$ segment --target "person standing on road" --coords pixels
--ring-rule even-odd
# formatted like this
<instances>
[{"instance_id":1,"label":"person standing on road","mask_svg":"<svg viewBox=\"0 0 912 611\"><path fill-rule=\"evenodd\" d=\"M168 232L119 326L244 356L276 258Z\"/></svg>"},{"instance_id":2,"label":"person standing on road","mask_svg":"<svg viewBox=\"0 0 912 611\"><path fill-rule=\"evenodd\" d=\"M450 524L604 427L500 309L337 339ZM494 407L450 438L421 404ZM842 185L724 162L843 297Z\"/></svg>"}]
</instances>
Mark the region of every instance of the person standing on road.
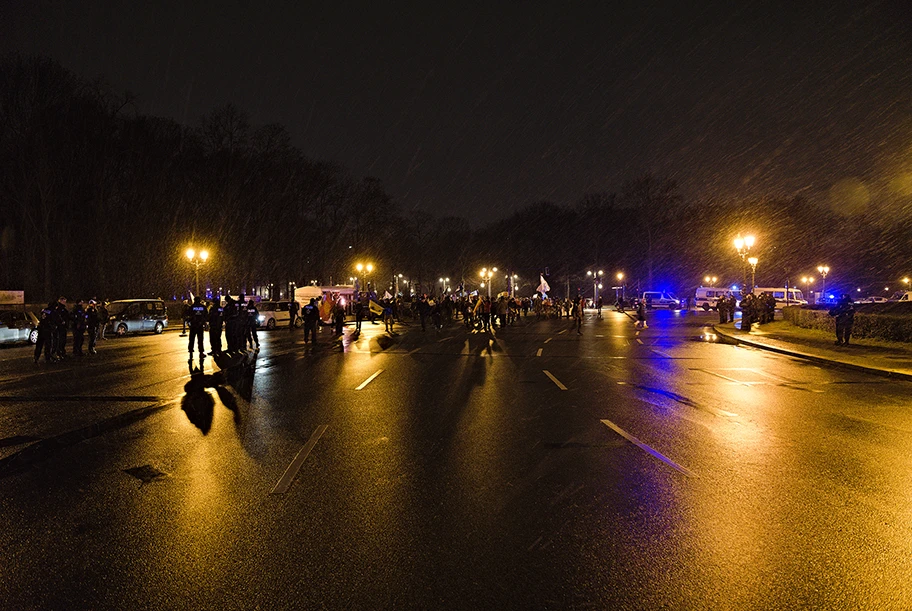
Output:
<instances>
[{"instance_id":1,"label":"person standing on road","mask_svg":"<svg viewBox=\"0 0 912 611\"><path fill-rule=\"evenodd\" d=\"M289 327L289 331L293 331L295 329L297 321L300 308L300 304L296 300L292 300L289 305L289 312L290 316Z\"/></svg>"},{"instance_id":2,"label":"person standing on road","mask_svg":"<svg viewBox=\"0 0 912 611\"><path fill-rule=\"evenodd\" d=\"M239 334L238 327L241 323L238 304L234 298L229 295L226 298L226 305L223 311L223 316L225 323L225 333L228 352L236 352L239 348L238 338Z\"/></svg>"},{"instance_id":3,"label":"person standing on road","mask_svg":"<svg viewBox=\"0 0 912 611\"><path fill-rule=\"evenodd\" d=\"M303 311L305 343L309 343L311 338L315 345L317 342L317 337L316 333L319 320L319 312L315 298L311 298L308 305L304 307Z\"/></svg>"},{"instance_id":4,"label":"person standing on road","mask_svg":"<svg viewBox=\"0 0 912 611\"><path fill-rule=\"evenodd\" d=\"M84 356L83 348L86 329L86 313L83 305L83 301L79 299L74 307L72 314L73 338L73 347L72 351L74 356Z\"/></svg>"},{"instance_id":5,"label":"person standing on road","mask_svg":"<svg viewBox=\"0 0 912 611\"><path fill-rule=\"evenodd\" d=\"M636 308L636 321L635 326L639 329L643 329L648 328L646 321L646 313L645 300L641 299L637 301Z\"/></svg>"},{"instance_id":6,"label":"person standing on road","mask_svg":"<svg viewBox=\"0 0 912 611\"><path fill-rule=\"evenodd\" d=\"M853 326L855 310L851 297L847 294L843 294L836 306L828 313L835 318L836 332L836 345L849 345L851 332Z\"/></svg>"},{"instance_id":7,"label":"person standing on road","mask_svg":"<svg viewBox=\"0 0 912 611\"><path fill-rule=\"evenodd\" d=\"M52 302L39 313L38 335L34 355L34 360L37 365L43 348L45 356L45 361L49 363L56 360L54 349L54 334L56 330L54 326L54 312L55 304Z\"/></svg>"},{"instance_id":8,"label":"person standing on road","mask_svg":"<svg viewBox=\"0 0 912 611\"><path fill-rule=\"evenodd\" d=\"M95 300L90 300L86 312L86 322L88 337L88 350L89 354L97 354L96 345L99 334L100 318L97 309L97 304Z\"/></svg>"},{"instance_id":9,"label":"person standing on road","mask_svg":"<svg viewBox=\"0 0 912 611\"><path fill-rule=\"evenodd\" d=\"M189 300L185 299L182 302L182 320L183 324L182 329L181 336L187 336L187 325L189 320L191 308Z\"/></svg>"},{"instance_id":10,"label":"person standing on road","mask_svg":"<svg viewBox=\"0 0 912 611\"><path fill-rule=\"evenodd\" d=\"M209 308L208 322L209 326L210 354L217 354L222 352L222 337L224 314L224 308L220 302L212 302Z\"/></svg>"},{"instance_id":11,"label":"person standing on road","mask_svg":"<svg viewBox=\"0 0 912 611\"><path fill-rule=\"evenodd\" d=\"M58 300L55 309L54 324L55 322L55 354L61 359L66 358L66 344L67 330L70 320L70 313L66 307L67 299L62 296Z\"/></svg>"},{"instance_id":12,"label":"person standing on road","mask_svg":"<svg viewBox=\"0 0 912 611\"><path fill-rule=\"evenodd\" d=\"M600 294L597 301L597 317L598 319L602 319L603 298Z\"/></svg>"},{"instance_id":13,"label":"person standing on road","mask_svg":"<svg viewBox=\"0 0 912 611\"><path fill-rule=\"evenodd\" d=\"M204 334L205 324L208 318L208 314L200 296L195 296L194 301L190 309L188 324L190 331L188 349L191 359L192 359L194 347L194 340L197 339L199 354L201 358L205 356L204 347Z\"/></svg>"},{"instance_id":14,"label":"person standing on road","mask_svg":"<svg viewBox=\"0 0 912 611\"><path fill-rule=\"evenodd\" d=\"M259 323L259 313L253 298L251 298L248 303L246 309L247 317L246 336L244 342L245 350L247 347L248 342L251 347L258 351L260 346L259 343L257 330Z\"/></svg>"},{"instance_id":15,"label":"person standing on road","mask_svg":"<svg viewBox=\"0 0 912 611\"><path fill-rule=\"evenodd\" d=\"M719 320L720 324L724 324L728 322L728 302L725 296L723 296L717 299L716 305L719 316Z\"/></svg>"},{"instance_id":16,"label":"person standing on road","mask_svg":"<svg viewBox=\"0 0 912 611\"><path fill-rule=\"evenodd\" d=\"M572 306L572 314L578 335L582 335L581 328L582 323L583 319L583 315L584 307L582 298L577 298L574 302Z\"/></svg>"},{"instance_id":17,"label":"person standing on road","mask_svg":"<svg viewBox=\"0 0 912 611\"><path fill-rule=\"evenodd\" d=\"M107 302L103 301L97 304L97 310L99 321L98 339L105 340L105 334L107 325L109 321L109 315L107 306Z\"/></svg>"}]
</instances>

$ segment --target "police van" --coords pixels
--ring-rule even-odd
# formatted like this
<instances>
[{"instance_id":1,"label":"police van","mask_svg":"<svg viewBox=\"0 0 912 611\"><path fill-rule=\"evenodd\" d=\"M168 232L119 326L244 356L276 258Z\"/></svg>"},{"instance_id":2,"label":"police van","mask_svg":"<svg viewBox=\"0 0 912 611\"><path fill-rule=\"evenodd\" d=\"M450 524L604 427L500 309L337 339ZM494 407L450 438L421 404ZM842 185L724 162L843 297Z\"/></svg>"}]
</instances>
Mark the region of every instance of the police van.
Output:
<instances>
[{"instance_id":1,"label":"police van","mask_svg":"<svg viewBox=\"0 0 912 611\"><path fill-rule=\"evenodd\" d=\"M732 295L732 290L722 287L701 287L696 288L694 301L695 307L701 308L705 311L712 309L717 309L717 304L720 298Z\"/></svg>"},{"instance_id":2,"label":"police van","mask_svg":"<svg viewBox=\"0 0 912 611\"><path fill-rule=\"evenodd\" d=\"M774 287L754 287L752 291L753 295L760 295L763 293L772 294L776 301L775 307L778 309L788 306L807 305L808 303L801 290L796 288Z\"/></svg>"}]
</instances>

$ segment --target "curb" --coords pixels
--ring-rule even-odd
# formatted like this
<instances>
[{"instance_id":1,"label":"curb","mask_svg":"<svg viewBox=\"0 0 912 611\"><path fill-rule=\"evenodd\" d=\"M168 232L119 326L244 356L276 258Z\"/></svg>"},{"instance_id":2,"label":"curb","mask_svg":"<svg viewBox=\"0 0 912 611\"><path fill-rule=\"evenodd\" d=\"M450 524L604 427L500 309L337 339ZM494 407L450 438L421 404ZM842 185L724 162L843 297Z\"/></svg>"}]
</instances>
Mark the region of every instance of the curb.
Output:
<instances>
[{"instance_id":1,"label":"curb","mask_svg":"<svg viewBox=\"0 0 912 611\"><path fill-rule=\"evenodd\" d=\"M90 424L78 429L37 441L10 455L0 459L0 479L24 472L32 466L51 457L54 453L83 441L93 438L110 431L125 427L161 411L175 407L180 404L181 399L172 399L158 403L145 406Z\"/></svg>"},{"instance_id":2,"label":"curb","mask_svg":"<svg viewBox=\"0 0 912 611\"><path fill-rule=\"evenodd\" d=\"M865 366L806 353L795 350L773 346L722 331L713 325L714 332L719 335L735 342L756 348L802 359L833 367L838 367L861 372L899 380L912 381L912 374L886 369Z\"/></svg>"}]
</instances>

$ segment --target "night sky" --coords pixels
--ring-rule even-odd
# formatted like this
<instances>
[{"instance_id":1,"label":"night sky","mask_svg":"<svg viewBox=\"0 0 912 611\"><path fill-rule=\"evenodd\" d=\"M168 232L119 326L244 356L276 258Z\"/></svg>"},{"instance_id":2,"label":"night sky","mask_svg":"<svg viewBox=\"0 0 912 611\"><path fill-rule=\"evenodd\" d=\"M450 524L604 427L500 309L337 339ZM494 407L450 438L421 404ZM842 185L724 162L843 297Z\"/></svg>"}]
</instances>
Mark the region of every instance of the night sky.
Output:
<instances>
[{"instance_id":1,"label":"night sky","mask_svg":"<svg viewBox=\"0 0 912 611\"><path fill-rule=\"evenodd\" d=\"M849 196L874 201L912 193L912 22L908 2L757 2L631 3L621 10L613 3L541 3L540 8L428 3L372 3L374 8L342 3L25 1L7 0L0 5L0 49L49 55L80 76L105 79L113 88L138 94L140 112L170 117L191 125L212 108L230 102L250 112L254 124L282 123L308 157L339 162L355 176L379 177L403 208L466 216L474 225L499 218L541 199L569 205L589 191L619 190L623 182L645 172L675 179L687 197L743 198L800 194L819 204L838 204Z\"/></svg>"}]
</instances>

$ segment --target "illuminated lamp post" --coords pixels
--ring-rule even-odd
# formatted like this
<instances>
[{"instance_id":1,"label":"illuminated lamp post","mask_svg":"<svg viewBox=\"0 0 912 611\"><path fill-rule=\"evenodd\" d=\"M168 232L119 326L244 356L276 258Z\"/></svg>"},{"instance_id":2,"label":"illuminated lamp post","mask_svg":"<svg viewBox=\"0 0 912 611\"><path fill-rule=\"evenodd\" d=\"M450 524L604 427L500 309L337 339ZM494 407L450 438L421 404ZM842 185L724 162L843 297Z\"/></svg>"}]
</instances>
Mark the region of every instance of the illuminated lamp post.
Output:
<instances>
[{"instance_id":1,"label":"illuminated lamp post","mask_svg":"<svg viewBox=\"0 0 912 611\"><path fill-rule=\"evenodd\" d=\"M596 271L587 271L587 276L591 276L593 280L593 307L596 307L598 295L598 290L601 286L600 279L603 274L602 270Z\"/></svg>"},{"instance_id":2,"label":"illuminated lamp post","mask_svg":"<svg viewBox=\"0 0 912 611\"><path fill-rule=\"evenodd\" d=\"M199 267L209 259L209 251L203 250L198 253L192 248L188 248L185 254L188 260L195 270L195 279L196 295L200 295L199 282Z\"/></svg>"},{"instance_id":3,"label":"illuminated lamp post","mask_svg":"<svg viewBox=\"0 0 912 611\"><path fill-rule=\"evenodd\" d=\"M818 272L822 275L822 292L825 303L826 301L826 292L825 288L826 284L826 277L830 270L830 268L826 265L822 265L817 267Z\"/></svg>"},{"instance_id":4,"label":"illuminated lamp post","mask_svg":"<svg viewBox=\"0 0 912 611\"><path fill-rule=\"evenodd\" d=\"M740 232L734 240L734 245L739 256L742 262L743 274L743 284L746 284L746 271L745 261L749 253L755 242L754 236L750 235L742 237Z\"/></svg>"},{"instance_id":5,"label":"illuminated lamp post","mask_svg":"<svg viewBox=\"0 0 912 611\"><path fill-rule=\"evenodd\" d=\"M481 285L483 289L486 283L487 285L487 292L489 300L491 296L491 280L497 270L496 266L489 269L483 267L479 274L483 281Z\"/></svg>"},{"instance_id":6,"label":"illuminated lamp post","mask_svg":"<svg viewBox=\"0 0 912 611\"><path fill-rule=\"evenodd\" d=\"M716 276L710 276L708 275L704 277L704 282L710 286L710 287L714 287L716 282L719 280Z\"/></svg>"},{"instance_id":7,"label":"illuminated lamp post","mask_svg":"<svg viewBox=\"0 0 912 611\"><path fill-rule=\"evenodd\" d=\"M755 257L748 258L748 262L751 267L751 279L750 292L752 292L754 288L755 284L755 275L756 267L758 263L758 259L759 258Z\"/></svg>"},{"instance_id":8,"label":"illuminated lamp post","mask_svg":"<svg viewBox=\"0 0 912 611\"><path fill-rule=\"evenodd\" d=\"M814 277L810 276L806 276L801 279L805 286L805 291L807 295L809 302L811 296L809 287L814 281Z\"/></svg>"}]
</instances>

